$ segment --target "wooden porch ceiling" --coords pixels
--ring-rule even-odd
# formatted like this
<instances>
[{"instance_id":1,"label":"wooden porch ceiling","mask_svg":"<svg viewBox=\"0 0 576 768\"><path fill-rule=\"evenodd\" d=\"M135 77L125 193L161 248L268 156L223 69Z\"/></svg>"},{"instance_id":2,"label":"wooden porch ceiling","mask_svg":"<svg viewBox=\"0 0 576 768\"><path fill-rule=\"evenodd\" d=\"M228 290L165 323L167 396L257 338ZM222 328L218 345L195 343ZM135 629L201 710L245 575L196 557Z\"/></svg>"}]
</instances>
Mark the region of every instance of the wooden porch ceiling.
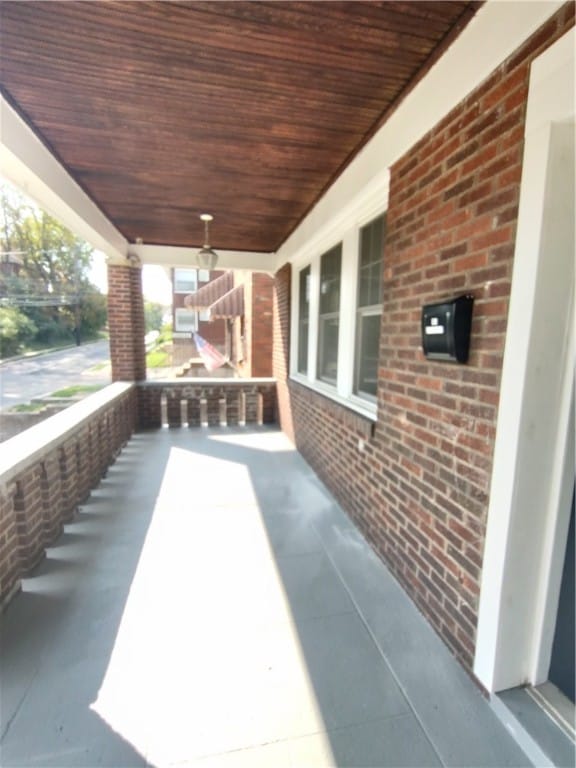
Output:
<instances>
[{"instance_id":1,"label":"wooden porch ceiling","mask_svg":"<svg viewBox=\"0 0 576 768\"><path fill-rule=\"evenodd\" d=\"M214 214L210 237L215 248L272 252L282 244L321 195L475 13L480 3L464 1L435 2L169 2L77 1L27 2L4 0L0 5L0 83L3 94L129 242L141 237L145 243L199 247L203 238L202 211Z\"/></svg>"}]
</instances>

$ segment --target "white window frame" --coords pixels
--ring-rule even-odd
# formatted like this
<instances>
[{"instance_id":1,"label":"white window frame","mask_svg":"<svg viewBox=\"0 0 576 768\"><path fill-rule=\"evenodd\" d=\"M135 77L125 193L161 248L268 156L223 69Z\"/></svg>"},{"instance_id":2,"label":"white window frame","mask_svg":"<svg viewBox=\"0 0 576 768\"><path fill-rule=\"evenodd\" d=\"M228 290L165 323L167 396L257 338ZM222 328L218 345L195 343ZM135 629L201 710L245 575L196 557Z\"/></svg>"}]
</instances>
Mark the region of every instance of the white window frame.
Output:
<instances>
[{"instance_id":1,"label":"white window frame","mask_svg":"<svg viewBox=\"0 0 576 768\"><path fill-rule=\"evenodd\" d=\"M297 271L298 299L298 341L295 365L298 374L304 376L308 375L309 365L308 355L309 353L309 346L306 347L306 371L300 371L300 350L301 352L300 335L302 326L300 320L300 313L301 305L300 301L302 284L301 279L304 272L308 271L304 285L304 289L308 295L308 299L306 303L308 307L308 321L307 326L309 339L309 331L311 319L310 314L311 284L311 275L310 264Z\"/></svg>"},{"instance_id":2,"label":"white window frame","mask_svg":"<svg viewBox=\"0 0 576 768\"><path fill-rule=\"evenodd\" d=\"M198 270L190 268L174 268L173 281L173 290L174 294L190 294L195 293L198 289ZM179 279L182 280L182 277L178 277L184 273L191 276L193 272L196 279L187 281L188 285L193 282L195 286L193 290L189 287L181 287L179 284Z\"/></svg>"},{"instance_id":3,"label":"white window frame","mask_svg":"<svg viewBox=\"0 0 576 768\"><path fill-rule=\"evenodd\" d=\"M380 256L380 260L383 268L384 250L386 235L386 218L385 213L372 218L371 220L359 228L358 233L357 279L355 315L354 363L353 378L353 390L354 396L375 404L378 396L358 389L359 369L359 351L361 340L361 321L363 318L377 316L382 319L383 305L384 296L379 304L359 306L359 295L360 261L362 238L362 232L365 227L369 226L379 218L383 218L383 239ZM383 278L382 272L380 277Z\"/></svg>"},{"instance_id":4,"label":"white window frame","mask_svg":"<svg viewBox=\"0 0 576 768\"><path fill-rule=\"evenodd\" d=\"M320 368L320 361L323 356L323 336L325 324L335 319L337 320L338 330L338 341L340 337L341 316L340 313L340 307L336 310L328 312L321 312L322 304L323 283L320 280L320 291L318 313L318 332L316 349L317 361L317 375L320 381L329 385L336 385L338 378L338 355L339 349L337 350L336 359L337 366L334 378L326 375L322 376L318 369ZM343 250L340 243L320 256L320 279L322 275L321 270L322 261L325 257L332 256L337 251L339 251L340 263L340 273L338 276L338 292L340 295L342 288L342 262Z\"/></svg>"},{"instance_id":5,"label":"white window frame","mask_svg":"<svg viewBox=\"0 0 576 768\"><path fill-rule=\"evenodd\" d=\"M198 330L198 313L185 307L179 307L175 309L174 316L174 331L178 333L192 333ZM192 316L193 323L189 324L186 324L186 327L182 327L181 320L184 316Z\"/></svg>"},{"instance_id":6,"label":"white window frame","mask_svg":"<svg viewBox=\"0 0 576 768\"><path fill-rule=\"evenodd\" d=\"M387 213L389 174L387 170L366 195L352 205L338 223L331 222L297 254L291 260L292 265L290 378L356 411L372 420L376 420L377 412L376 399L354 393L356 339L357 335L357 301L360 230L379 216ZM339 317L338 371L335 385L318 379L317 372L319 329L320 260L322 255L341 243L342 247L342 263ZM308 373L304 374L298 372L299 322L299 287L300 271L310 266L310 290L308 342Z\"/></svg>"}]
</instances>

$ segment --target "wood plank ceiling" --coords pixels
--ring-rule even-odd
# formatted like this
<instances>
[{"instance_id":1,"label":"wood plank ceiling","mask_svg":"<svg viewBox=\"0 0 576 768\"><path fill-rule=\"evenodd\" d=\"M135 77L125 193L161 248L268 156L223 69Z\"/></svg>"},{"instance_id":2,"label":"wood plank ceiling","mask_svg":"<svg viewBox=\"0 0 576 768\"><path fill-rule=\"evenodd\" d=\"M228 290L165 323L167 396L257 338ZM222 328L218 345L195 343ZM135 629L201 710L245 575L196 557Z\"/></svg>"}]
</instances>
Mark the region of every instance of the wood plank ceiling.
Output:
<instances>
[{"instance_id":1,"label":"wood plank ceiling","mask_svg":"<svg viewBox=\"0 0 576 768\"><path fill-rule=\"evenodd\" d=\"M4 0L0 5L0 84L4 96L17 109L88 194L130 242L142 237L144 243L199 246L204 232L198 214L209 211L215 218L211 228L212 246L223 249L273 251L278 248L349 161L476 12L478 2L444 2L226 2L18 1Z\"/></svg>"}]
</instances>

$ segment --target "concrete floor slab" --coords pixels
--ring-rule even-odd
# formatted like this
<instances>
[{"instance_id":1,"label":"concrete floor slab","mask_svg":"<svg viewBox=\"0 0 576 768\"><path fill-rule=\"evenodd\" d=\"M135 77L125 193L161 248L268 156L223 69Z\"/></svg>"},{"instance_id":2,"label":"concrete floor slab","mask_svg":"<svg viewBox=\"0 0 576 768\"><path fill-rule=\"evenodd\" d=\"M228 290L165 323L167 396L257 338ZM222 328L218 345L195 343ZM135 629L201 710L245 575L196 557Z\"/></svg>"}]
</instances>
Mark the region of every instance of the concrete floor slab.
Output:
<instances>
[{"instance_id":1,"label":"concrete floor slab","mask_svg":"<svg viewBox=\"0 0 576 768\"><path fill-rule=\"evenodd\" d=\"M266 429L163 430L136 435L47 556L6 611L2 621L1 696L2 766L147 766L157 768L193 766L251 767L342 766L529 765L528 761L496 718L489 706L311 470L279 431Z\"/></svg>"}]
</instances>

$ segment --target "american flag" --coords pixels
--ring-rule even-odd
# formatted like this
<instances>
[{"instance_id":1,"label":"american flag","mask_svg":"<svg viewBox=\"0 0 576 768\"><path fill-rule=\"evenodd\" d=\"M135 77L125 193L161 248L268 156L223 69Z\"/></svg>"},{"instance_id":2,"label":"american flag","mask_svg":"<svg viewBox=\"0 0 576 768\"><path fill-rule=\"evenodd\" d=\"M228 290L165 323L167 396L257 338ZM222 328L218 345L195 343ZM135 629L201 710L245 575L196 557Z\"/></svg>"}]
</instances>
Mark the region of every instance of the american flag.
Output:
<instances>
[{"instance_id":1,"label":"american flag","mask_svg":"<svg viewBox=\"0 0 576 768\"><path fill-rule=\"evenodd\" d=\"M221 353L202 337L198 333L194 332L194 340L199 354L207 370L211 372L224 365L227 361Z\"/></svg>"}]
</instances>

